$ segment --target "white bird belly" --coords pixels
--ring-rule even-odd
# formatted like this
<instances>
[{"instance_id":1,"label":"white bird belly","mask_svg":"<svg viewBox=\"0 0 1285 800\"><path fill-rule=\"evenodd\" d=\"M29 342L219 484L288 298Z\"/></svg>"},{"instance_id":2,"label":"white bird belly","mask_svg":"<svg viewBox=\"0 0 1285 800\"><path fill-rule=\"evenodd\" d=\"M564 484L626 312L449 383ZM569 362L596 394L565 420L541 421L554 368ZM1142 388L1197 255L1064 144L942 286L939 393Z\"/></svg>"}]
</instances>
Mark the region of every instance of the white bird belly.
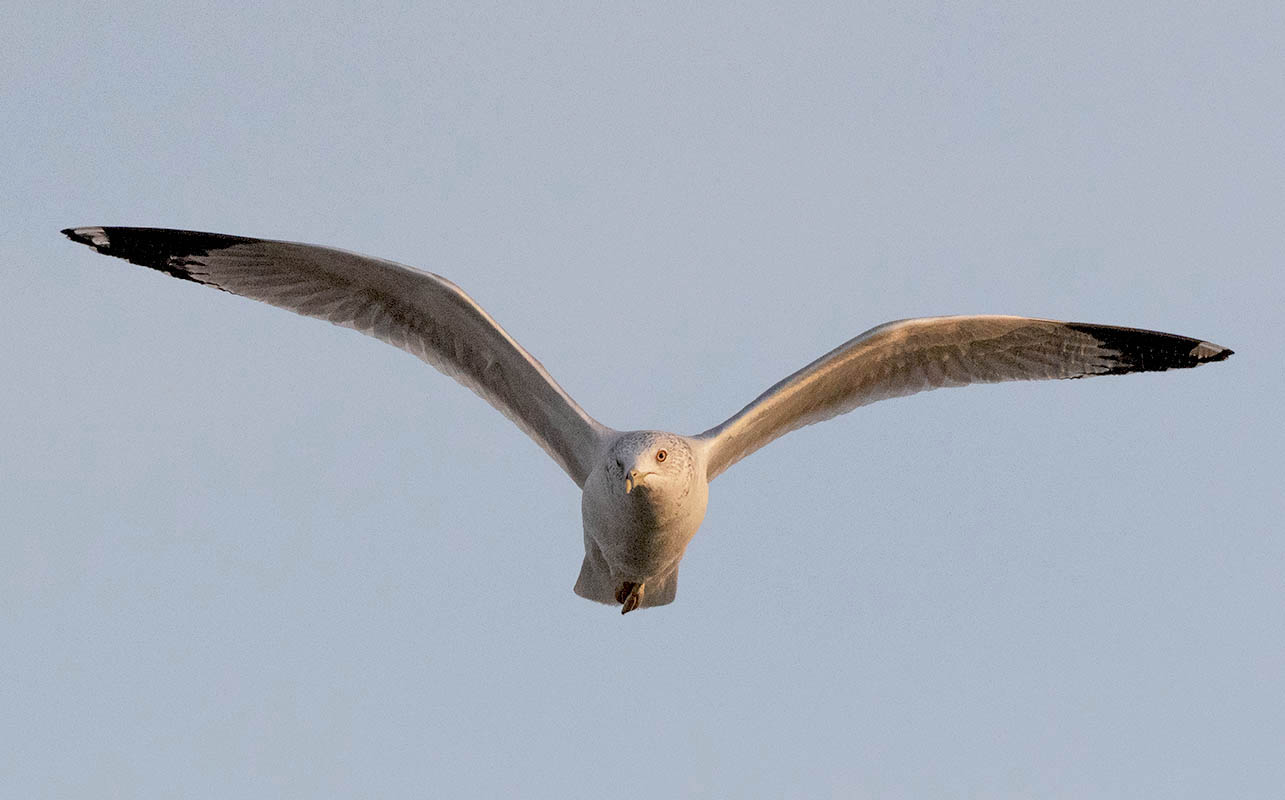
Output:
<instances>
[{"instance_id":1,"label":"white bird belly","mask_svg":"<svg viewBox=\"0 0 1285 800\"><path fill-rule=\"evenodd\" d=\"M644 489L628 495L592 475L585 487L582 503L582 515L586 536L596 544L615 579L643 582L669 573L681 558L703 519L706 507L707 489L676 498L648 495Z\"/></svg>"}]
</instances>

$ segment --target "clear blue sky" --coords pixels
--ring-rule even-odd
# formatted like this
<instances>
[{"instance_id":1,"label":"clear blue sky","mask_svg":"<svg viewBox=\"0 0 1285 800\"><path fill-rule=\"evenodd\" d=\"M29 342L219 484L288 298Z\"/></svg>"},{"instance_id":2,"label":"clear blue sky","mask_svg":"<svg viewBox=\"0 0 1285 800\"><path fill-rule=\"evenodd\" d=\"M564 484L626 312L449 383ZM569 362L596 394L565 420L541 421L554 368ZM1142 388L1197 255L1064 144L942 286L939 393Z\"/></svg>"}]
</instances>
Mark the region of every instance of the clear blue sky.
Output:
<instances>
[{"instance_id":1,"label":"clear blue sky","mask_svg":"<svg viewBox=\"0 0 1285 800\"><path fill-rule=\"evenodd\" d=\"M1282 535L1285 254L1285 14L1280 3L1052 4L656 4L629 12L600 4L464 4L363 5L18 3L0 36L3 312L0 316L0 794L16 797L586 797L1269 797L1285 787L1285 540ZM57 234L90 223L181 227L329 244L425 267L461 284L605 424L697 432L719 422L776 380L862 330L892 318L945 313L1010 313L1150 327L1209 339L1238 351L1230 361L1188 372L942 391L876 405L784 438L718 478L673 605L626 616L572 595L582 552L578 491L545 454L484 402L406 354L362 336L98 256Z\"/></svg>"}]
</instances>

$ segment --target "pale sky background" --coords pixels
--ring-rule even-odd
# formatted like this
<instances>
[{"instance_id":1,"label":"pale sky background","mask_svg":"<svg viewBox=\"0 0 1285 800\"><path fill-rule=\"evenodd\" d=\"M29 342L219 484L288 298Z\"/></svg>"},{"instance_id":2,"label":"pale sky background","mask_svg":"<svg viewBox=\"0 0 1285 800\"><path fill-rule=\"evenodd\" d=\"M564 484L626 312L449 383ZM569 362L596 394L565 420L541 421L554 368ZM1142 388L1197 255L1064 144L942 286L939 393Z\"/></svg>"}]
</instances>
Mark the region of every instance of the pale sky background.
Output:
<instances>
[{"instance_id":1,"label":"pale sky background","mask_svg":"<svg viewBox=\"0 0 1285 800\"><path fill-rule=\"evenodd\" d=\"M7 8L0 43L2 203L0 334L0 794L10 797L1198 797L1279 797L1285 782L1285 567L1282 396L1285 392L1285 7L1281 3L747 4L485 4L356 4L16 3ZM538 447L471 393L404 353L354 333L107 259L61 238L59 228L95 223L178 227L329 244L433 270L463 286L604 424L698 432L724 419L776 380L861 331L892 318L949 313L1010 313L1149 327L1208 339L1238 351L1230 361L1185 372L942 391L875 405L782 439L714 481L708 515L684 562L676 604L625 616L572 594L582 552L578 490Z\"/></svg>"}]
</instances>

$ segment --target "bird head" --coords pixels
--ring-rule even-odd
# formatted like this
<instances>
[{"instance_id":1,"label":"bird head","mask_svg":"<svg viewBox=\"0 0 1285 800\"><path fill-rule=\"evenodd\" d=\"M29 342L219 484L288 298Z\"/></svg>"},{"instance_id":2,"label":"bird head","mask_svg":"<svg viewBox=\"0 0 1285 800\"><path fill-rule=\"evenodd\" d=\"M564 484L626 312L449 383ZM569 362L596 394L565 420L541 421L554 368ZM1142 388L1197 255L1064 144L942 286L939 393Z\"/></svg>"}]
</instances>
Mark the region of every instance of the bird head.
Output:
<instances>
[{"instance_id":1,"label":"bird head","mask_svg":"<svg viewBox=\"0 0 1285 800\"><path fill-rule=\"evenodd\" d=\"M612 445L607 456L607 470L610 481L614 483L620 493L641 502L654 500L664 496L680 496L690 491L694 468L694 453L684 437L660 431L635 431L620 436Z\"/></svg>"}]
</instances>

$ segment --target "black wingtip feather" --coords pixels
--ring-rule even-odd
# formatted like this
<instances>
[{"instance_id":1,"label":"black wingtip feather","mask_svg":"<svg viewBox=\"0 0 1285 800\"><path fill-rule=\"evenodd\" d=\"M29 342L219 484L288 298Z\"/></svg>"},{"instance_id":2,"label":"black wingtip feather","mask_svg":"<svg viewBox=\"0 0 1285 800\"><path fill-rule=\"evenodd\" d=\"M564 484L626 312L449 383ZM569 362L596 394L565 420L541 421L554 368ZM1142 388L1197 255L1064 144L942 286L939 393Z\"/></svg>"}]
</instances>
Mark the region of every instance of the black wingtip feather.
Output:
<instances>
[{"instance_id":1,"label":"black wingtip feather","mask_svg":"<svg viewBox=\"0 0 1285 800\"><path fill-rule=\"evenodd\" d=\"M254 240L223 234L152 228L112 227L81 227L65 229L61 232L73 241L92 247L102 254L120 258L183 279L212 286L191 269L194 259L237 244Z\"/></svg>"},{"instance_id":2,"label":"black wingtip feather","mask_svg":"<svg viewBox=\"0 0 1285 800\"><path fill-rule=\"evenodd\" d=\"M1206 363L1225 360L1233 354L1232 350L1202 340L1160 332L1123 327L1076 323L1070 323L1068 327L1093 337L1105 348L1115 352L1114 361L1109 367L1094 374L1126 374L1135 372L1190 368Z\"/></svg>"}]
</instances>

